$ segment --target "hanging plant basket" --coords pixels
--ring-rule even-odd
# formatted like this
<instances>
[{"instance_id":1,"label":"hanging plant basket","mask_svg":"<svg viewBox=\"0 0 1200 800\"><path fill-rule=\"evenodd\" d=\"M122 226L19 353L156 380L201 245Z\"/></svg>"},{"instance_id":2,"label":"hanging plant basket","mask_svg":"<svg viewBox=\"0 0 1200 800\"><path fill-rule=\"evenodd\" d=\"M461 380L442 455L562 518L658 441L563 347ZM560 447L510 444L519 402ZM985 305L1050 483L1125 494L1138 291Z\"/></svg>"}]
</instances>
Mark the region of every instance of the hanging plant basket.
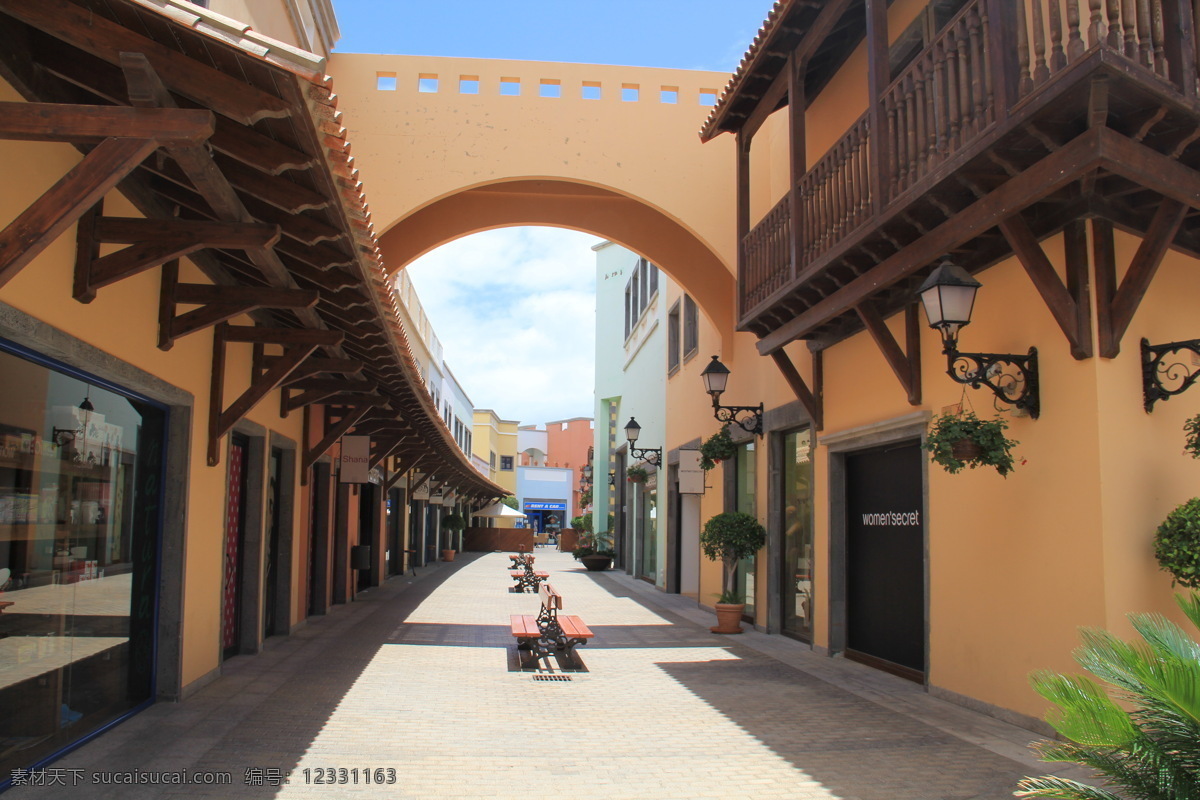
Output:
<instances>
[{"instance_id":1,"label":"hanging plant basket","mask_svg":"<svg viewBox=\"0 0 1200 800\"><path fill-rule=\"evenodd\" d=\"M645 468L638 466L632 466L627 469L627 481L634 483L643 483L648 480L649 474Z\"/></svg>"},{"instance_id":2,"label":"hanging plant basket","mask_svg":"<svg viewBox=\"0 0 1200 800\"><path fill-rule=\"evenodd\" d=\"M1190 454L1193 458L1200 459L1200 414L1188 419L1184 424L1185 438L1185 453Z\"/></svg>"},{"instance_id":3,"label":"hanging plant basket","mask_svg":"<svg viewBox=\"0 0 1200 800\"><path fill-rule=\"evenodd\" d=\"M1004 433L1008 426L1007 422L999 418L984 420L978 418L972 410L961 413L940 415L932 419L923 448L931 454L931 460L941 466L949 473L956 474L964 468L992 466L1004 477L1014 469L1015 463L1012 449L1019 443L1006 437Z\"/></svg>"},{"instance_id":4,"label":"hanging plant basket","mask_svg":"<svg viewBox=\"0 0 1200 800\"><path fill-rule=\"evenodd\" d=\"M725 425L701 445L700 450L701 457L700 462L701 469L707 471L712 469L722 461L732 458L736 455L737 447L729 433L728 425Z\"/></svg>"}]
</instances>

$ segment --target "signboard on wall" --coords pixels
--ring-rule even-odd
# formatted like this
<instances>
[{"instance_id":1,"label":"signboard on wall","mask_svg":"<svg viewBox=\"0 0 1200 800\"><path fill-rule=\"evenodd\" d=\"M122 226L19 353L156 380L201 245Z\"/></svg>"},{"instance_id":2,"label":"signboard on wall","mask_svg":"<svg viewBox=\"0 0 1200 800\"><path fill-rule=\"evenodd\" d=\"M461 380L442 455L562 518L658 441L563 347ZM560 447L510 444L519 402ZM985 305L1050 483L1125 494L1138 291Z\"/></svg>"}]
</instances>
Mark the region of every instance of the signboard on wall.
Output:
<instances>
[{"instance_id":1,"label":"signboard on wall","mask_svg":"<svg viewBox=\"0 0 1200 800\"><path fill-rule=\"evenodd\" d=\"M413 492L413 500L428 501L430 498L430 486L428 481L426 481ZM424 476L421 474L415 474L413 477L414 480L419 480Z\"/></svg>"},{"instance_id":2,"label":"signboard on wall","mask_svg":"<svg viewBox=\"0 0 1200 800\"><path fill-rule=\"evenodd\" d=\"M536 501L526 501L523 508L527 511L566 511L566 503Z\"/></svg>"},{"instance_id":3,"label":"signboard on wall","mask_svg":"<svg viewBox=\"0 0 1200 800\"><path fill-rule=\"evenodd\" d=\"M699 467L700 457L699 450L679 450L679 493L684 494L692 494L703 495L705 490L705 479L706 473Z\"/></svg>"},{"instance_id":4,"label":"signboard on wall","mask_svg":"<svg viewBox=\"0 0 1200 800\"><path fill-rule=\"evenodd\" d=\"M370 436L344 436L341 440L341 448L339 462L339 479L341 483L365 484L369 482L370 442Z\"/></svg>"}]
</instances>

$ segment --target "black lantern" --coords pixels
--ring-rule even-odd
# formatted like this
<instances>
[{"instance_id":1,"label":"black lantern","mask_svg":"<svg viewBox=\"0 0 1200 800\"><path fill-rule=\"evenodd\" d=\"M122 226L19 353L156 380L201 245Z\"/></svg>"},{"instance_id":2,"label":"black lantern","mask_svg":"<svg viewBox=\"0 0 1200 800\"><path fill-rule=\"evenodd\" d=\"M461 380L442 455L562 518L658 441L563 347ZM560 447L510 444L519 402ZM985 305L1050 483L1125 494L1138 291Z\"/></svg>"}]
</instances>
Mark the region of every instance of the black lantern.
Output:
<instances>
[{"instance_id":1,"label":"black lantern","mask_svg":"<svg viewBox=\"0 0 1200 800\"><path fill-rule=\"evenodd\" d=\"M930 326L941 333L948 365L947 373L954 381L977 388L985 384L999 400L1025 410L1035 419L1040 415L1040 404L1036 348L1031 347L1027 355L958 352L957 346L958 332L970 322L976 293L981 284L961 267L947 260L934 270L918 289Z\"/></svg>"},{"instance_id":2,"label":"black lantern","mask_svg":"<svg viewBox=\"0 0 1200 800\"><path fill-rule=\"evenodd\" d=\"M641 427L632 416L625 429L630 454L634 459L643 460L656 467L660 465L662 452L661 448L649 449L636 449L636 442L640 433Z\"/></svg>"},{"instance_id":3,"label":"black lantern","mask_svg":"<svg viewBox=\"0 0 1200 800\"><path fill-rule=\"evenodd\" d=\"M711 361L701 373L706 392L712 397L714 415L717 420L726 424L735 423L742 427L744 431L762 436L762 420L764 405L761 403L756 406L722 406L719 402L721 394L725 391L730 371L714 354ZM741 419L738 415L745 415Z\"/></svg>"}]
</instances>

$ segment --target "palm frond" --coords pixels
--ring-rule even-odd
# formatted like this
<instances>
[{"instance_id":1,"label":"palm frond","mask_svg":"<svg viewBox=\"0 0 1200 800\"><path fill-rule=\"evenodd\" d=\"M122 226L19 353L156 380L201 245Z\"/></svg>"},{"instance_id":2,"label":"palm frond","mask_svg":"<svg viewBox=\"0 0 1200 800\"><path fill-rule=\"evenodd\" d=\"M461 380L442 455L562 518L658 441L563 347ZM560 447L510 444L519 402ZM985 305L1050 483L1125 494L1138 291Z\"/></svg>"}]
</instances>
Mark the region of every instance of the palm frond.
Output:
<instances>
[{"instance_id":1,"label":"palm frond","mask_svg":"<svg viewBox=\"0 0 1200 800\"><path fill-rule=\"evenodd\" d=\"M1013 795L1020 798L1051 798L1055 800L1124 800L1119 796L1101 789L1073 781L1052 776L1044 776L1039 778L1025 778L1018 783L1019 790Z\"/></svg>"},{"instance_id":2,"label":"palm frond","mask_svg":"<svg viewBox=\"0 0 1200 800\"><path fill-rule=\"evenodd\" d=\"M1099 747L1122 747L1127 745L1138 735L1138 731L1125 711L1110 698L1102 686L1086 676L1068 676L1046 671L1039 671L1030 676L1034 690L1057 706L1047 714L1047 721L1064 736L1073 741Z\"/></svg>"}]
</instances>

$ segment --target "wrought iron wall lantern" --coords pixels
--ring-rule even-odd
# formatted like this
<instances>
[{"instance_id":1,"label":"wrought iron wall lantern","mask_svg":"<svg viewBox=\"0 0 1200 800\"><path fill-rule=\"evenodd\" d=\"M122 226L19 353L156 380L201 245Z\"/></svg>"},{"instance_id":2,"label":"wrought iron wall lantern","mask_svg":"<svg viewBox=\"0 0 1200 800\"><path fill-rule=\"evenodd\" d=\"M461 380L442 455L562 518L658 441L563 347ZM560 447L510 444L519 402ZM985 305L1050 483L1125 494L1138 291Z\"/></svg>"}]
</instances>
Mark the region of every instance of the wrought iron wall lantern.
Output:
<instances>
[{"instance_id":1,"label":"wrought iron wall lantern","mask_svg":"<svg viewBox=\"0 0 1200 800\"><path fill-rule=\"evenodd\" d=\"M78 407L84 413L81 425L77 428L64 428L52 427L52 442L65 453L70 453L77 459L81 456L75 448L76 443L82 443L85 451L89 417L90 413L95 411L95 407L90 401L90 385L84 399Z\"/></svg>"},{"instance_id":2,"label":"wrought iron wall lantern","mask_svg":"<svg viewBox=\"0 0 1200 800\"><path fill-rule=\"evenodd\" d=\"M640 434L641 426L637 423L635 418L631 417L630 421L625 427L625 432L629 446L629 454L636 460L643 460L654 466L660 466L662 452L661 448L643 449L636 448L636 442Z\"/></svg>"},{"instance_id":3,"label":"wrought iron wall lantern","mask_svg":"<svg viewBox=\"0 0 1200 800\"><path fill-rule=\"evenodd\" d=\"M976 388L987 386L1000 401L1027 411L1032 418L1038 418L1040 411L1037 350L1032 346L1026 355L987 353L966 353L958 351L957 340L959 331L970 322L976 293L981 285L965 269L947 260L938 266L918 289L930 326L940 332L948 365L947 373L954 381Z\"/></svg>"},{"instance_id":4,"label":"wrought iron wall lantern","mask_svg":"<svg viewBox=\"0 0 1200 800\"><path fill-rule=\"evenodd\" d=\"M609 485L615 487L616 483L616 472L611 470L608 474L608 481Z\"/></svg>"},{"instance_id":5,"label":"wrought iron wall lantern","mask_svg":"<svg viewBox=\"0 0 1200 800\"><path fill-rule=\"evenodd\" d=\"M590 464L585 464L581 469L581 473L579 481L579 488L581 493L587 491L593 487L593 470Z\"/></svg>"},{"instance_id":6,"label":"wrought iron wall lantern","mask_svg":"<svg viewBox=\"0 0 1200 800\"><path fill-rule=\"evenodd\" d=\"M755 406L722 406L719 402L720 396L725 390L730 371L715 354L701 374L706 391L712 398L715 419L723 423L736 423L749 433L762 436L762 423L764 407L762 403Z\"/></svg>"},{"instance_id":7,"label":"wrought iron wall lantern","mask_svg":"<svg viewBox=\"0 0 1200 800\"><path fill-rule=\"evenodd\" d=\"M1185 391L1200 379L1200 339L1187 340L1155 345L1142 338L1141 343L1144 410L1151 413L1155 401L1168 399ZM1191 364L1186 364L1179 356L1186 351L1191 354Z\"/></svg>"}]
</instances>

